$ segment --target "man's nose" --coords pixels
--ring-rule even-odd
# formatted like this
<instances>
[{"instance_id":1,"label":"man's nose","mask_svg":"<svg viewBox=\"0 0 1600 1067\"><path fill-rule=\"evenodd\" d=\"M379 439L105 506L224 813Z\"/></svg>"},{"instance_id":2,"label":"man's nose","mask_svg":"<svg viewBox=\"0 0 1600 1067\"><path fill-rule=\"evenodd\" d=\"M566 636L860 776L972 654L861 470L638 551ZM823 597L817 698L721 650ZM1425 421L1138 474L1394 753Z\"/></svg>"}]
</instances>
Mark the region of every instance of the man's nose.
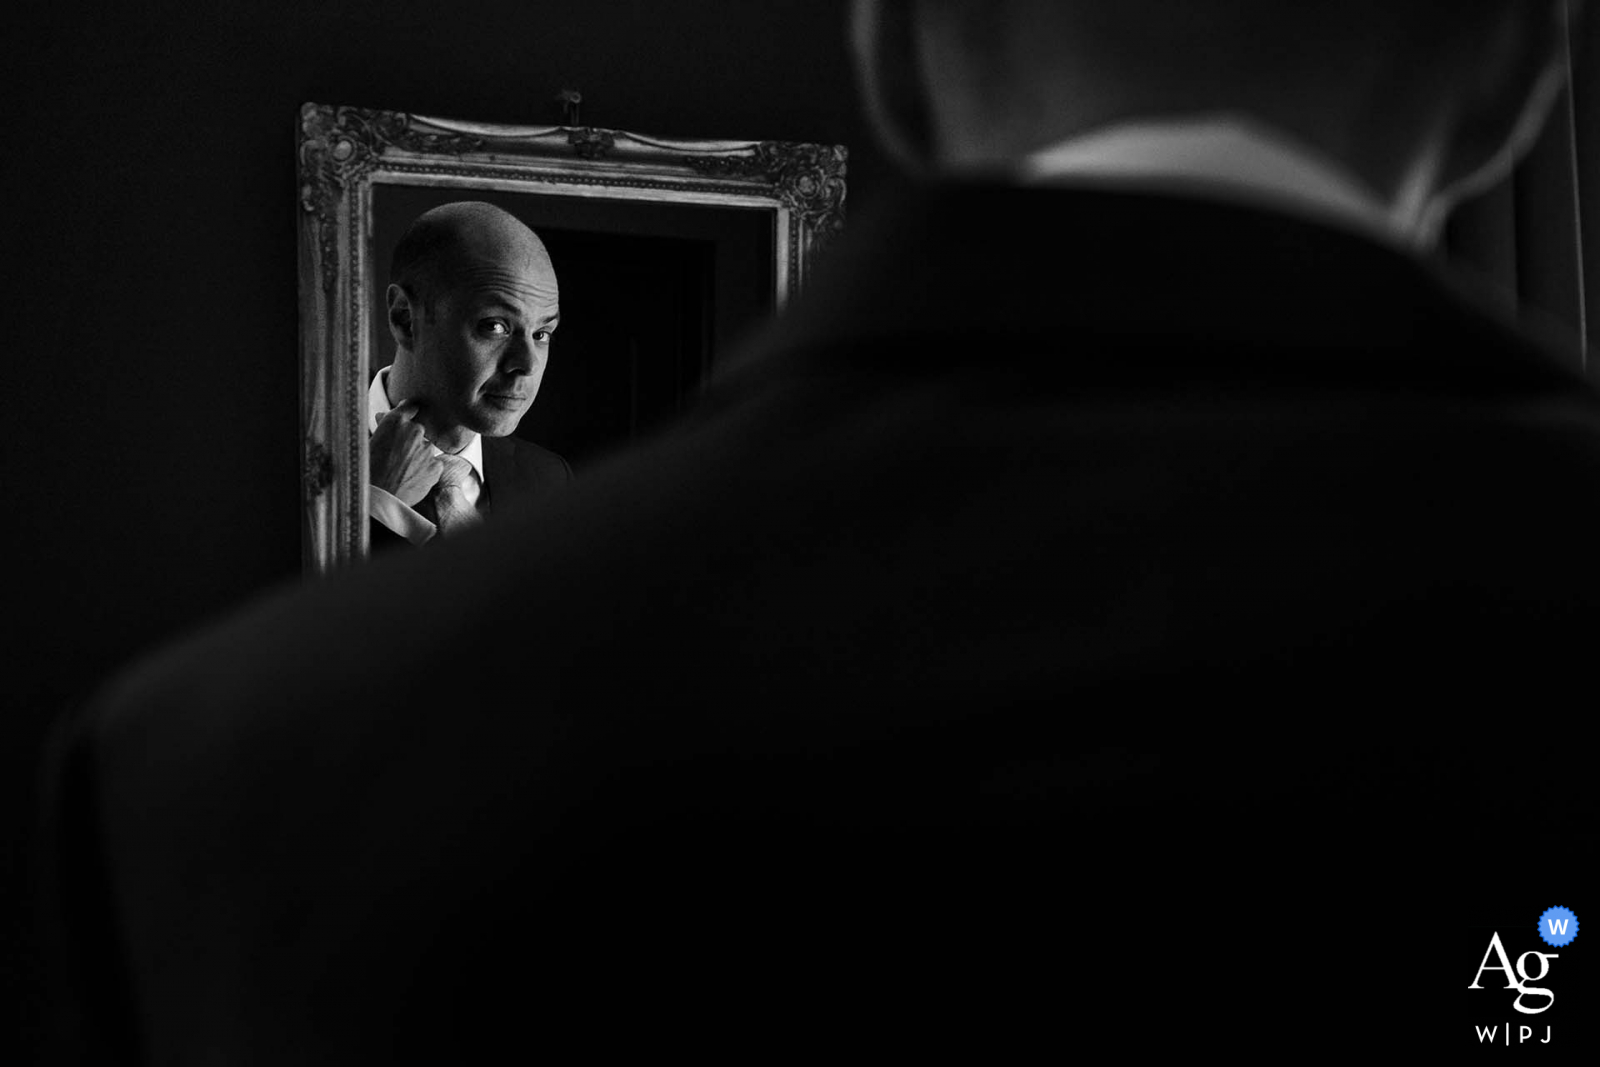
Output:
<instances>
[{"instance_id":1,"label":"man's nose","mask_svg":"<svg viewBox=\"0 0 1600 1067\"><path fill-rule=\"evenodd\" d=\"M539 356L530 331L522 331L517 333L505 351L502 361L502 369L504 373L530 374L537 364Z\"/></svg>"}]
</instances>

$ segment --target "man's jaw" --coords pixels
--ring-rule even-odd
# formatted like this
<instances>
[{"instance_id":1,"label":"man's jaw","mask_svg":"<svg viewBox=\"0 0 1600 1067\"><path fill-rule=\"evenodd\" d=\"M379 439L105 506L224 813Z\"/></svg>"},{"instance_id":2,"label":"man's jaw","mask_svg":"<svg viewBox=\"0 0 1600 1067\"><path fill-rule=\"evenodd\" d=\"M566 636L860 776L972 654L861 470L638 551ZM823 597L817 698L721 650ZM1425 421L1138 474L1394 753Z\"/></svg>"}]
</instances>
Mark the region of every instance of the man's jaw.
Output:
<instances>
[{"instance_id":1,"label":"man's jaw","mask_svg":"<svg viewBox=\"0 0 1600 1067\"><path fill-rule=\"evenodd\" d=\"M498 402L486 394L482 394L473 420L475 431L489 437L511 436L531 405L531 398L525 398L515 401Z\"/></svg>"}]
</instances>

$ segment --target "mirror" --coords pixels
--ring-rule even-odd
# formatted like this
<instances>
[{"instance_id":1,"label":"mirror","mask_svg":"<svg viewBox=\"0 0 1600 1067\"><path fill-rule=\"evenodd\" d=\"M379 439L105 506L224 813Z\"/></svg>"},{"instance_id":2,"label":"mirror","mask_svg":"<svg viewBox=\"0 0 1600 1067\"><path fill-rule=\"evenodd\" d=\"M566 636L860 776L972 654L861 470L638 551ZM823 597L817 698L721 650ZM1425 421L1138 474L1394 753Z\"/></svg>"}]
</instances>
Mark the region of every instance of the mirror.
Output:
<instances>
[{"instance_id":1,"label":"mirror","mask_svg":"<svg viewBox=\"0 0 1600 1067\"><path fill-rule=\"evenodd\" d=\"M301 108L298 156L303 469L303 555L306 571L318 574L366 557L370 550L367 480L369 449L368 395L374 376L395 357L386 297L390 259L409 224L429 209L460 201L486 202L509 213L539 235L559 280L560 322L538 392L513 435L561 457L581 476L585 464L687 408L732 343L800 291L819 248L843 225L846 155L844 147L783 142L673 140L585 126L513 127L308 103Z\"/></svg>"}]
</instances>

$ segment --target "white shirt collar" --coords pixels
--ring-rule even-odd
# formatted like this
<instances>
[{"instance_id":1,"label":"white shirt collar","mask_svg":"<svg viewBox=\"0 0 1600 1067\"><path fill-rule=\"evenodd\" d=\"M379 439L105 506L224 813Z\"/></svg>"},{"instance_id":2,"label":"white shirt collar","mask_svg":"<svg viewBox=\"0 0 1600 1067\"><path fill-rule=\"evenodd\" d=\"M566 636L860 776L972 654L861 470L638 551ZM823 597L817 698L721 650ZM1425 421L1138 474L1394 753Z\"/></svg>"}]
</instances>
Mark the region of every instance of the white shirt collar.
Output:
<instances>
[{"instance_id":1,"label":"white shirt collar","mask_svg":"<svg viewBox=\"0 0 1600 1067\"><path fill-rule=\"evenodd\" d=\"M383 367L375 376L369 389L368 402L368 430L370 434L376 430L378 422L392 409L387 393L387 378L391 368ZM458 455L468 460L481 484L486 484L483 466L483 455L481 434L472 433L469 443ZM435 455L443 454L441 449L431 446Z\"/></svg>"},{"instance_id":2,"label":"white shirt collar","mask_svg":"<svg viewBox=\"0 0 1600 1067\"><path fill-rule=\"evenodd\" d=\"M1337 163L1253 120L1224 115L1196 119L1121 123L1072 138L1029 155L1021 164L1020 177L1028 184L1106 180L1122 184L1137 182L1262 204L1354 228L1388 242L1411 248L1416 240L1372 192Z\"/></svg>"}]
</instances>

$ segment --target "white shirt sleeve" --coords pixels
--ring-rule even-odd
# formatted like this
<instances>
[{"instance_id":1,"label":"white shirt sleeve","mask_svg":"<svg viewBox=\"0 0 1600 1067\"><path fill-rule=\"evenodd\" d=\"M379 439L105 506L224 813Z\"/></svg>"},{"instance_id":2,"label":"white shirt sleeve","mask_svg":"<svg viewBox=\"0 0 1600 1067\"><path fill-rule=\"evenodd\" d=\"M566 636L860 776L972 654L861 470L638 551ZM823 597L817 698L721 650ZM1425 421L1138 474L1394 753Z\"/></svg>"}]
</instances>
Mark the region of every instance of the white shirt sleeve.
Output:
<instances>
[{"instance_id":1,"label":"white shirt sleeve","mask_svg":"<svg viewBox=\"0 0 1600 1067\"><path fill-rule=\"evenodd\" d=\"M437 526L386 490L368 483L368 508L370 516L391 531L405 538L414 545L423 545L437 533Z\"/></svg>"},{"instance_id":2,"label":"white shirt sleeve","mask_svg":"<svg viewBox=\"0 0 1600 1067\"><path fill-rule=\"evenodd\" d=\"M414 545L422 545L432 538L438 530L434 524L390 493L368 483L368 512L371 518ZM369 388L368 399L368 433L374 432L380 418L390 410L386 389L389 368L385 367L376 374Z\"/></svg>"}]
</instances>

